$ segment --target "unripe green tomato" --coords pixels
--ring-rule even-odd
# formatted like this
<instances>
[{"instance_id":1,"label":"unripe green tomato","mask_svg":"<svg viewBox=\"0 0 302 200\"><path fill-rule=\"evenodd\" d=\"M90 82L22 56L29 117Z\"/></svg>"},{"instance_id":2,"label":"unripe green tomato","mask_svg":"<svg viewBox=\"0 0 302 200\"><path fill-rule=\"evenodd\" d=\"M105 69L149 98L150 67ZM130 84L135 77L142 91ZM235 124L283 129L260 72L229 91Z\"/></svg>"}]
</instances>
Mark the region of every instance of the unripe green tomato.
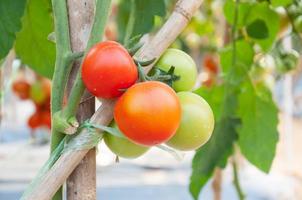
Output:
<instances>
[{"instance_id":1,"label":"unripe green tomato","mask_svg":"<svg viewBox=\"0 0 302 200\"><path fill-rule=\"evenodd\" d=\"M113 135L109 133L105 133L104 138L105 143L110 150L115 154L120 157L125 158L131 159L136 158L142 155L148 151L150 149L147 147L141 146L136 144L125 138L118 137ZM116 124L114 122L111 126L117 128Z\"/></svg>"},{"instance_id":2,"label":"unripe green tomato","mask_svg":"<svg viewBox=\"0 0 302 200\"><path fill-rule=\"evenodd\" d=\"M30 97L33 101L34 102L37 104L41 104L46 101L47 96L46 92L44 90L42 83L39 81L38 81L33 84L32 85L30 89Z\"/></svg>"},{"instance_id":3,"label":"unripe green tomato","mask_svg":"<svg viewBox=\"0 0 302 200\"><path fill-rule=\"evenodd\" d=\"M296 30L300 33L302 33L302 15L298 16L294 21L294 25Z\"/></svg>"},{"instance_id":4,"label":"unripe green tomato","mask_svg":"<svg viewBox=\"0 0 302 200\"><path fill-rule=\"evenodd\" d=\"M182 51L177 49L175 49L169 48L171 49L166 50L164 54L162 55L157 64L157 66L161 69L165 71L169 70L171 66L175 66L175 75L181 76L180 77L180 79L174 82L172 86L175 91L190 91L194 86L196 81L197 75L197 70L196 65L194 61L189 55Z\"/></svg>"},{"instance_id":5,"label":"unripe green tomato","mask_svg":"<svg viewBox=\"0 0 302 200\"><path fill-rule=\"evenodd\" d=\"M212 134L214 127L214 116L211 108L207 102L201 97L196 94L189 92L180 92L176 95L178 95L181 105L182 113L182 117L180 125L176 133L166 144L171 147L178 150L185 151L194 150L200 147L208 141Z\"/></svg>"}]
</instances>

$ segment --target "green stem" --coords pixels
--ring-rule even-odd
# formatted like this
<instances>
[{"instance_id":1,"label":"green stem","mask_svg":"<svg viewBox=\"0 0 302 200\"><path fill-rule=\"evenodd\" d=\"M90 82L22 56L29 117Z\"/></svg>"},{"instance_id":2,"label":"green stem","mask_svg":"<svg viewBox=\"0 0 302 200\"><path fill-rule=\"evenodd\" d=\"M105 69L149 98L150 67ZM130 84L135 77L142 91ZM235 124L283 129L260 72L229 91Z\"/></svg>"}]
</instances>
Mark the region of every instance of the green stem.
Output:
<instances>
[{"instance_id":1,"label":"green stem","mask_svg":"<svg viewBox=\"0 0 302 200\"><path fill-rule=\"evenodd\" d=\"M233 168L233 172L234 178L233 183L237 192L238 196L238 197L240 200L244 200L245 198L245 196L240 185L240 183L238 173L238 169L237 164L234 157L233 158L232 164Z\"/></svg>"},{"instance_id":2,"label":"green stem","mask_svg":"<svg viewBox=\"0 0 302 200\"><path fill-rule=\"evenodd\" d=\"M94 45L101 40L103 35L108 16L109 10L111 4L111 0L98 0L96 4L96 10L93 24L89 40L85 51L85 56L87 53L89 49ZM85 87L82 81L81 74L81 70L80 68L76 78L76 79L70 93L70 95L68 99L68 103L66 107L63 111L63 117L67 119L75 115L77 108L78 105L81 99L82 94L84 93Z\"/></svg>"},{"instance_id":3,"label":"green stem","mask_svg":"<svg viewBox=\"0 0 302 200\"><path fill-rule=\"evenodd\" d=\"M69 32L68 17L66 1L64 0L52 0L53 11L54 15L55 30L56 46L56 58L55 69L53 77L52 92L51 100L51 104L52 122L54 118L54 113L62 109L62 105L64 96L65 85L66 86L68 78L67 74L69 74L71 67L71 61L68 56L71 52ZM62 133L57 132L52 126L51 147L51 152L53 152L64 137ZM53 197L54 200L62 200L62 186Z\"/></svg>"},{"instance_id":4,"label":"green stem","mask_svg":"<svg viewBox=\"0 0 302 200\"><path fill-rule=\"evenodd\" d=\"M127 24L126 31L124 39L124 42L123 42L125 46L127 46L130 39L133 33L134 29L135 22L136 8L135 0L131 0L131 8L129 18Z\"/></svg>"},{"instance_id":5,"label":"green stem","mask_svg":"<svg viewBox=\"0 0 302 200\"><path fill-rule=\"evenodd\" d=\"M237 28L238 18L238 14L239 0L236 0L234 18L234 20L232 28L232 36L231 34L232 40L232 71L231 69L229 75L231 78L232 74L233 76L234 70L237 66L237 58L236 39ZM235 157L233 157L232 164L233 168L234 180L233 182L237 193L240 200L244 200L245 198L245 196L241 188L238 175L238 171L237 164L235 160ZM230 89L229 91L235 91ZM233 88L232 85L231 88Z\"/></svg>"}]
</instances>

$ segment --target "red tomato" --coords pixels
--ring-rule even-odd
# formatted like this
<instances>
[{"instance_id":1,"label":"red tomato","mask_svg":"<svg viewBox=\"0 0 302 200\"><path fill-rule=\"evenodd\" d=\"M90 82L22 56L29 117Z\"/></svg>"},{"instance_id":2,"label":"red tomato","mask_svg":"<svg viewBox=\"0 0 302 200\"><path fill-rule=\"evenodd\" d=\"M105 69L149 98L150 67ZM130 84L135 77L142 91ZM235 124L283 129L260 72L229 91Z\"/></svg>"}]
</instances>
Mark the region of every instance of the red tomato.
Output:
<instances>
[{"instance_id":1,"label":"red tomato","mask_svg":"<svg viewBox=\"0 0 302 200\"><path fill-rule=\"evenodd\" d=\"M130 140L140 145L151 146L162 143L170 139L175 133L180 123L181 115L181 110L180 103L176 94L172 88L165 84L157 81L151 81L136 84L130 88L120 97L115 106L114 111L114 119L122 133Z\"/></svg>"},{"instance_id":2,"label":"red tomato","mask_svg":"<svg viewBox=\"0 0 302 200\"><path fill-rule=\"evenodd\" d=\"M30 94L30 90L31 86L30 85L27 81L23 80L18 80L13 83L12 88L15 93L20 99L25 100L29 98Z\"/></svg>"},{"instance_id":3,"label":"red tomato","mask_svg":"<svg viewBox=\"0 0 302 200\"><path fill-rule=\"evenodd\" d=\"M217 74L218 72L219 71L218 66L216 62L213 57L214 56L206 55L204 58L203 63L204 67L208 70L214 74Z\"/></svg>"},{"instance_id":4,"label":"red tomato","mask_svg":"<svg viewBox=\"0 0 302 200\"><path fill-rule=\"evenodd\" d=\"M94 96L102 98L112 98L120 96L124 92L120 91L129 87L135 83L138 77L137 68L132 58L124 47L118 43L113 41L105 41L98 44L91 48L87 55L84 59L82 69L82 78L84 83L86 87Z\"/></svg>"},{"instance_id":5,"label":"red tomato","mask_svg":"<svg viewBox=\"0 0 302 200\"><path fill-rule=\"evenodd\" d=\"M51 129L51 116L50 112L46 111L45 111L41 113L41 124L45 126L50 129Z\"/></svg>"},{"instance_id":6,"label":"red tomato","mask_svg":"<svg viewBox=\"0 0 302 200\"><path fill-rule=\"evenodd\" d=\"M41 116L39 112L35 112L32 116L29 117L31 118L29 118L27 123L28 125L31 129L35 129L41 126L42 122L41 124Z\"/></svg>"}]
</instances>

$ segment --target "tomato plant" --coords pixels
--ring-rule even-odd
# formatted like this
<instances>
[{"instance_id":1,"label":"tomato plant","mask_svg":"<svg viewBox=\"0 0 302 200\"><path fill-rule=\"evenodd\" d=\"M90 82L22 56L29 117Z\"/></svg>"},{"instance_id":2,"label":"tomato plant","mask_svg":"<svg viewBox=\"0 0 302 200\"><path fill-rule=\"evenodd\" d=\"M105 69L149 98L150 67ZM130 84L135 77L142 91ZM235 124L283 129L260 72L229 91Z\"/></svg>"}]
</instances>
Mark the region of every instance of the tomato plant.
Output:
<instances>
[{"instance_id":1,"label":"tomato plant","mask_svg":"<svg viewBox=\"0 0 302 200\"><path fill-rule=\"evenodd\" d=\"M165 142L174 135L179 125L181 116L181 110L179 101L175 92L170 87L163 83L155 81L149 81L136 84L127 90L118 100L114 109L114 118L119 128L124 134L128 138L135 143L147 146L151 146Z\"/></svg>"},{"instance_id":2,"label":"tomato plant","mask_svg":"<svg viewBox=\"0 0 302 200\"><path fill-rule=\"evenodd\" d=\"M121 45L116 42L112 41L107 41L96 44L93 48L92 47L89 51L87 55L84 59L82 69L82 78L84 82L86 87L91 93L97 97L104 98L112 98L120 96L123 92L122 90L126 89L135 83L138 77L138 74L136 66L133 60L125 48Z\"/></svg>"},{"instance_id":3,"label":"tomato plant","mask_svg":"<svg viewBox=\"0 0 302 200\"><path fill-rule=\"evenodd\" d=\"M28 122L33 129L38 124L49 127L52 125L51 158L58 158L62 155L72 159L64 159L69 165L62 165L62 159L57 160L59 166L65 166L69 172L82 155L77 150L68 155L62 148L62 140L67 144L63 147L78 150L93 148L102 136L95 131L97 123L106 124L114 117L118 127L124 133L126 140L110 134L105 135L105 141L111 150L117 154L125 157L136 157L149 147L163 143L178 150L196 150L192 163L192 175L190 181L190 191L194 199L198 199L202 189L215 173L217 168L224 168L231 160L234 174L234 185L240 199L244 199L244 195L240 187L235 153L239 153L253 165L263 172L268 173L274 160L278 141L278 109L273 97L274 82L282 80L282 76L287 73L301 73L296 70L302 49L301 29L302 3L297 0L266 0L248 1L244 0L204 1L181 1L175 6L175 1L136 0L126 1L97 0L95 5L94 20L86 20L85 12L79 12L81 5L78 1L73 1L77 6L69 7L70 3L62 0L43 1L37 0L21 0L17 1L3 0L0 4L0 16L8 20L1 20L0 61L10 52L15 52L22 65L32 68L39 74L53 78L52 96L45 93L41 83L29 87L25 84L14 87L21 99L33 98L37 109ZM60 186L47 188L47 181L41 176L42 184L34 184L31 191L45 193ZM94 97L84 94L85 88L101 100L101 108L93 115ZM159 59L152 77L144 74L155 64L137 65L148 62L143 59ZM272 68L265 64L261 66L261 60L266 57L270 57L274 64ZM74 23L73 13L77 13L78 19L85 18L85 23ZM118 40L101 42L104 32L106 39ZM140 146L142 151L132 151L132 147ZM63 195L59 191L54 199L59 200ZM68 177L64 176L46 176L50 179ZM179 49L169 49L161 55L167 47L176 47ZM108 19L111 2L113 10ZM50 100L51 104L52 122L50 118ZM62 130L55 124L63 124ZM205 66L201 70L196 64ZM92 7L84 5L83 10ZM56 182L62 185L64 179ZM153 80L162 81L169 84L160 83ZM137 84L138 81L150 81ZM48 167L55 162L51 160ZM164 144L156 147L166 147ZM45 198L50 198L53 192ZM215 115L215 129L213 125Z\"/></svg>"},{"instance_id":4,"label":"tomato plant","mask_svg":"<svg viewBox=\"0 0 302 200\"><path fill-rule=\"evenodd\" d=\"M194 61L189 55L182 51L177 49L169 49L165 51L165 52L161 57L157 64L160 69L167 71L169 70L171 66L175 66L175 75L181 76L180 77L180 79L174 82L172 86L176 91L187 91L192 89L196 83L197 73L196 65Z\"/></svg>"},{"instance_id":5,"label":"tomato plant","mask_svg":"<svg viewBox=\"0 0 302 200\"><path fill-rule=\"evenodd\" d=\"M211 135L214 128L214 117L211 108L207 102L201 97L196 94L189 92L178 92L177 95L180 101L182 112L181 122L179 127L176 133L166 144L169 146L182 151L194 150L198 148L204 144L208 141Z\"/></svg>"},{"instance_id":6,"label":"tomato plant","mask_svg":"<svg viewBox=\"0 0 302 200\"><path fill-rule=\"evenodd\" d=\"M126 138L123 138L115 136L109 133L105 133L104 140L105 143L110 150L115 154L120 157L127 158L136 158L142 155L147 152L149 148L144 146L138 145L132 142ZM111 126L117 128L116 123L112 123Z\"/></svg>"}]
</instances>

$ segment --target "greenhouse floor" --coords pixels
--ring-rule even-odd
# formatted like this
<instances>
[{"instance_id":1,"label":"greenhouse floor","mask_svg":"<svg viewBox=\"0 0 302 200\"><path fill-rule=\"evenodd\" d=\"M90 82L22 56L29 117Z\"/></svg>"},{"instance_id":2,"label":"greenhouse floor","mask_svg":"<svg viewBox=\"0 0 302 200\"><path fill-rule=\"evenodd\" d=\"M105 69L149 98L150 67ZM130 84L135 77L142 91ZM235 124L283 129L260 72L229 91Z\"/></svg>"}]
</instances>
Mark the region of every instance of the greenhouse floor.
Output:
<instances>
[{"instance_id":1,"label":"greenhouse floor","mask_svg":"<svg viewBox=\"0 0 302 200\"><path fill-rule=\"evenodd\" d=\"M190 174L190 163L193 153L187 153L181 161L177 160L169 154L158 149L153 149L144 156L135 160L128 160L120 159L120 163L115 163L115 157L102 143L98 149L97 164L97 191L98 199L121 200L119 199L143 200L190 200L191 197L188 191L188 185ZM286 144L279 144L276 158L274 162L273 167L269 175L262 173L248 163L247 161L240 159L240 180L248 200L289 200L302 199L301 189L302 187L302 165L301 150L302 132L298 133L301 128L301 120L294 123L294 133L292 137L293 146ZM0 132L1 136L0 151L0 199L11 200L19 199L24 189L48 157L48 145L34 145L30 143L27 137L20 133L20 130L11 130L6 127L2 127ZM223 200L233 200L237 199L236 193L232 184L232 170L229 165L223 172L222 197ZM210 182L200 195L200 199L213 199L213 194ZM12 138L18 138L18 140L12 140Z\"/></svg>"}]
</instances>

